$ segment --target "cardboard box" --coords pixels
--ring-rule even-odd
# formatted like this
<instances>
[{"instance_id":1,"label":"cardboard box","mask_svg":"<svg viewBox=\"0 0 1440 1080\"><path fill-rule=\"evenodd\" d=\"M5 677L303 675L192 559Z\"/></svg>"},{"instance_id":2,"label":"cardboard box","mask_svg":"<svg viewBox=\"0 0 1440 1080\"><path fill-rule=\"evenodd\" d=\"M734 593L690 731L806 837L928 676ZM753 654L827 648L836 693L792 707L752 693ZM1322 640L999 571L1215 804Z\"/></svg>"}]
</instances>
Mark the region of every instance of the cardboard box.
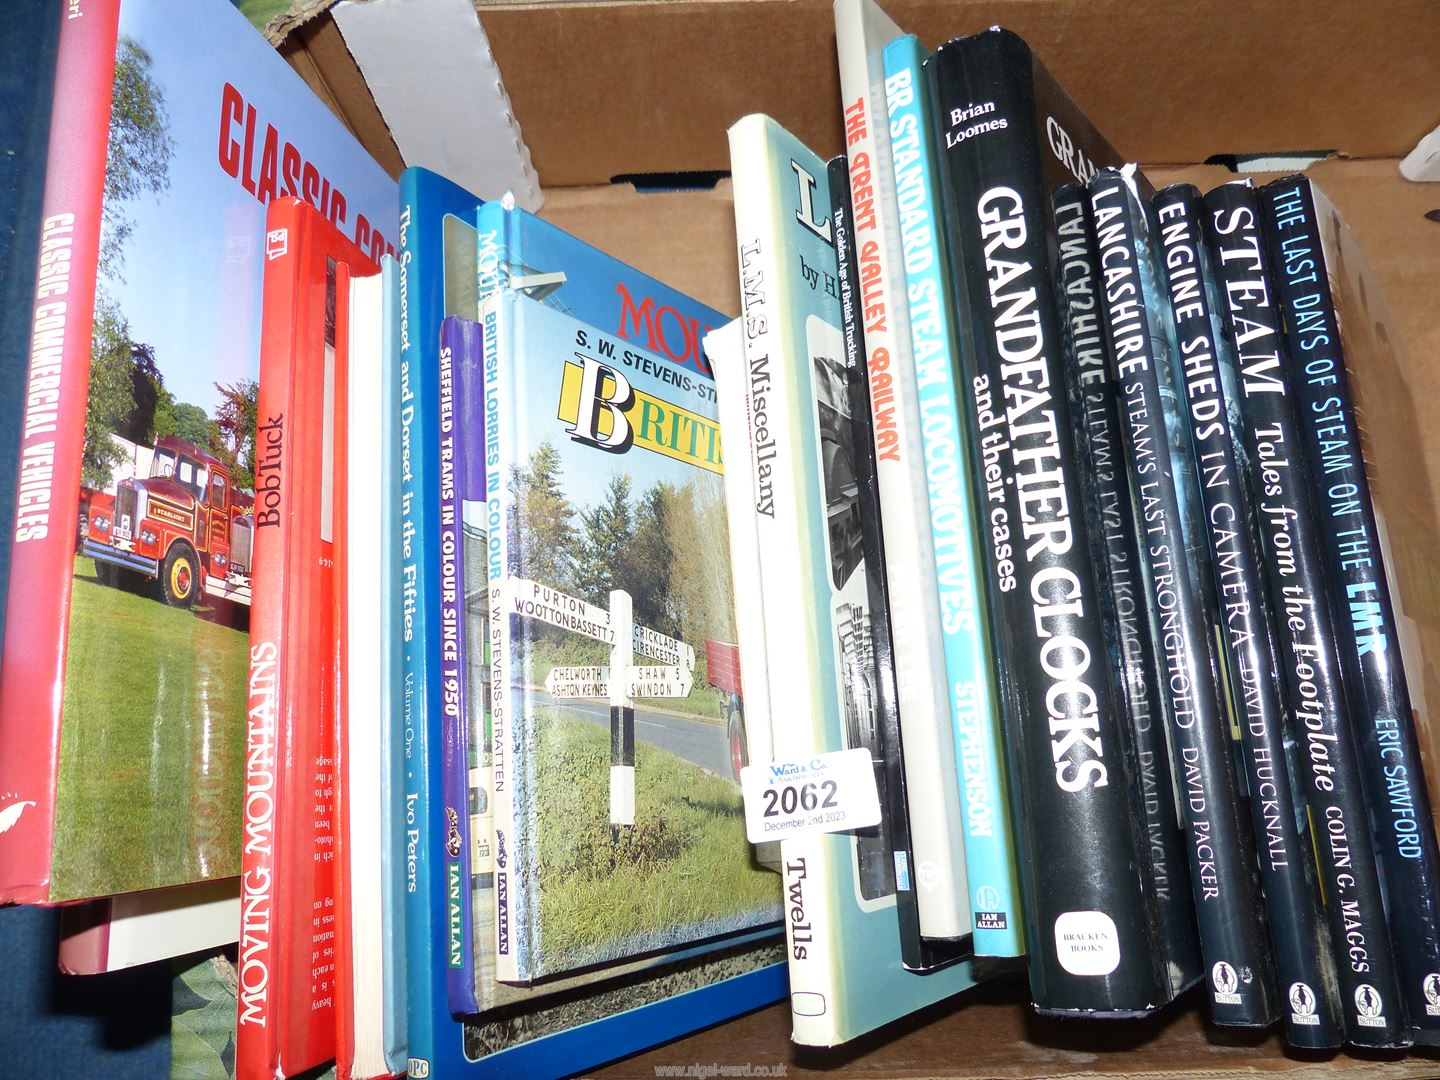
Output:
<instances>
[{"instance_id":1,"label":"cardboard box","mask_svg":"<svg viewBox=\"0 0 1440 1080\"><path fill-rule=\"evenodd\" d=\"M1373 0L1316 6L1304 0L1215 0L1203 5L1144 0L888 0L887 11L929 45L1000 22L1024 34L1101 129L1148 169L1157 186L1184 179L1207 189L1234 176L1206 159L1225 154L1330 151L1340 155L1310 169L1352 229L1373 268L1376 349L1357 359L1355 376L1410 638L1406 649L1424 648L1416 705L1432 702L1434 717L1420 732L1434 800L1440 799L1440 490L1440 351L1440 222L1425 216L1440 206L1440 185L1409 184L1397 172L1398 161L1440 120L1440 98L1411 90L1440 86L1440 6L1429 0ZM726 312L739 309L729 182L704 190L646 194L612 177L729 171L726 127L749 111L767 111L824 155L841 149L831 0L567 0L495 4L477 0L478 10L547 196L542 216ZM1291 1056L1276 1031L1257 1035L1208 1027L1198 998L1139 1024L1044 1021L1032 1015L1018 986L989 986L832 1053L800 1052L789 1043L788 1011L783 1004L612 1066L598 1075L654 1077L658 1066L749 1065L792 1078L819 1069L883 1076L939 1074L974 1077L1324 1077L1361 1072L1375 1078L1440 1076L1440 1057L1426 1050L1401 1058ZM386 167L397 173L404 164L330 16L322 11L277 28L281 52Z\"/></svg>"}]
</instances>

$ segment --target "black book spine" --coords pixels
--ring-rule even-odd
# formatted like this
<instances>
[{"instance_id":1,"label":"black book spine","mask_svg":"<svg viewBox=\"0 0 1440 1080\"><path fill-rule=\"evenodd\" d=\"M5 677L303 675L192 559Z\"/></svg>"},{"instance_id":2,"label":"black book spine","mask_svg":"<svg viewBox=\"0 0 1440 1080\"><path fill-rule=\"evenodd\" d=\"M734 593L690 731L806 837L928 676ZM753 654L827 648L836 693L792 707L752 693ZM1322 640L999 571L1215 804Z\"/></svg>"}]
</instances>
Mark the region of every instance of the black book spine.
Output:
<instances>
[{"instance_id":1,"label":"black book spine","mask_svg":"<svg viewBox=\"0 0 1440 1080\"><path fill-rule=\"evenodd\" d=\"M1141 861L1147 890L1157 900L1162 937L1162 950L1173 991L1178 992L1199 977L1200 959L1190 878L1156 682L1156 667L1149 626L1149 606L1140 565L1135 509L1123 453L1115 383L1109 365L1093 229L1085 186L1075 183L1057 188L1053 200L1058 246L1059 286L1068 321L1066 379L1085 496L1086 514L1108 651L1124 711L1127 759L1131 762L1132 813L1143 823L1147 857Z\"/></svg>"},{"instance_id":2,"label":"black book spine","mask_svg":"<svg viewBox=\"0 0 1440 1080\"><path fill-rule=\"evenodd\" d=\"M1398 958L1402 992L1415 1041L1440 1045L1440 858L1371 491L1364 464L1359 429L1313 196L1305 177L1292 177L1266 187L1263 226L1272 255L1285 319L1299 420L1323 528L1322 555L1329 571L1329 592L1352 714L1362 748L1378 856L1383 868L1390 927Z\"/></svg>"},{"instance_id":3,"label":"black book spine","mask_svg":"<svg viewBox=\"0 0 1440 1080\"><path fill-rule=\"evenodd\" d=\"M1157 283L1147 209L1122 173L1106 168L1089 183L1112 366L1119 390L1127 459L1140 510L1141 546L1160 670L1162 711L1168 725L1189 842L1188 851L1203 963L1208 980L1212 1020L1225 1025L1264 1026L1276 1019L1274 975L1253 837L1241 811L1229 731L1230 718L1220 691L1220 674L1212 632L1208 544L1170 340L1168 302Z\"/></svg>"},{"instance_id":4,"label":"black book spine","mask_svg":"<svg viewBox=\"0 0 1440 1080\"><path fill-rule=\"evenodd\" d=\"M1348 1040L1366 1046L1404 1046L1408 1041L1366 810L1359 750L1346 704L1337 648L1337 627L1326 599L1326 572L1321 557L1322 529L1311 502L1310 483L1296 415L1295 393L1280 331L1280 314L1264 257L1258 194L1248 184L1227 184L1206 195L1204 233L1225 306L1224 314L1236 357L1241 444L1250 461L1250 493L1257 520L1288 690L1294 738L1300 746L1307 798Z\"/></svg>"},{"instance_id":5,"label":"black book spine","mask_svg":"<svg viewBox=\"0 0 1440 1080\"><path fill-rule=\"evenodd\" d=\"M1190 435L1207 525L1216 599L1223 617L1223 645L1233 709L1239 720L1251 816L1280 989L1287 995L1286 1034L1292 1046L1335 1049L1344 1039L1334 964L1318 889L1316 865L1298 779L1299 761L1291 762L1286 746L1286 693L1279 663L1253 511L1245 486L1249 458L1234 448L1239 421L1228 412L1236 391L1235 357L1221 319L1222 309L1203 236L1204 207L1194 186L1178 185L1162 191L1153 199L1184 386Z\"/></svg>"},{"instance_id":6,"label":"black book spine","mask_svg":"<svg viewBox=\"0 0 1440 1080\"><path fill-rule=\"evenodd\" d=\"M1014 793L1032 997L1041 1011L1133 1015L1153 1009L1173 996L1158 959L1158 922L1154 900L1144 893L1140 867L1145 840L1131 811L1121 729L1083 517L1084 503L1064 381L1064 327L1054 289L1050 193L1061 181L1056 163L1041 154L1065 145L1071 166L1114 155L1013 34L998 29L946 44L926 63L937 107L947 234L956 259L952 281L961 337L961 382L975 465L1005 736ZM1069 134L1064 143L1044 135L1049 126Z\"/></svg>"},{"instance_id":7,"label":"black book spine","mask_svg":"<svg viewBox=\"0 0 1440 1080\"><path fill-rule=\"evenodd\" d=\"M889 884L895 896L900 932L902 964L913 971L930 971L959 959L964 954L958 949L948 949L922 938L913 877L913 859L891 635L867 374L860 307L860 290L854 245L853 214L847 158L841 154L827 163L845 349L845 368L850 408L862 552L867 581L876 724L880 754L876 775L882 810L881 835L890 852Z\"/></svg>"}]
</instances>

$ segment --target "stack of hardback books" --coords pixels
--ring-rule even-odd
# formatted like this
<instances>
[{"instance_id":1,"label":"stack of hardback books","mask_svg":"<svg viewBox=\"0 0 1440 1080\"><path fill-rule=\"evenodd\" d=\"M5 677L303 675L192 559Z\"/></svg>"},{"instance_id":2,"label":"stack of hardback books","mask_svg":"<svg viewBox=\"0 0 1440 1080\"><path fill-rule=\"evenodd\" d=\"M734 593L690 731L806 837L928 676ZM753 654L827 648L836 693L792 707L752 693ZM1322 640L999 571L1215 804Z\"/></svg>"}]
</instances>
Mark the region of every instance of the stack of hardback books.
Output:
<instances>
[{"instance_id":1,"label":"stack of hardback books","mask_svg":"<svg viewBox=\"0 0 1440 1080\"><path fill-rule=\"evenodd\" d=\"M766 677L770 786L783 785L791 763L856 746L873 755L883 819L877 833L811 831L781 840L787 904L806 918L788 922L795 1039L808 1045L840 1043L1023 958L1035 1007L1060 1016L1142 1017L1201 983L1215 1024L1263 1029L1279 1021L1295 1047L1399 1047L1440 1040L1440 866L1386 563L1385 534L1369 489L1347 357L1377 348L1374 316L1341 316L1363 262L1322 194L1303 177L1155 191L1086 118L1019 37L999 27L926 51L869 0L835 2L846 153L827 164L766 116L746 116L730 130L742 316L710 337L729 455L734 564L755 564L738 595L747 706Z\"/></svg>"},{"instance_id":2,"label":"stack of hardback books","mask_svg":"<svg viewBox=\"0 0 1440 1080\"><path fill-rule=\"evenodd\" d=\"M1291 1046L1314 1050L1440 1044L1440 865L1409 677L1421 667L1386 566L1393 561L1364 453L1362 366L1389 348L1380 298L1346 227L1307 177L1156 190L1092 125L1021 38L999 27L927 50L869 0L835 0L844 154L826 162L765 115L741 117L730 130L740 310L720 313L515 205L416 167L390 177L224 0L68 0L57 53L48 171L16 205L38 205L27 376L0 416L16 446L0 691L0 902L62 906L59 966L76 976L174 960L176 1070L249 1078L298 1076L334 1062L341 1076L569 1075L788 997L796 1043L841 1044L992 978L1023 975L1038 1011L1096 1021L1150 1016L1196 986L1215 1025L1282 1029Z\"/></svg>"},{"instance_id":3,"label":"stack of hardback books","mask_svg":"<svg viewBox=\"0 0 1440 1080\"><path fill-rule=\"evenodd\" d=\"M334 1059L344 1076L572 1073L784 997L779 876L758 864L745 837L736 753L743 730L716 394L701 339L723 316L509 204L483 200L422 169L389 178L233 8L219 0L92 0L60 29L49 172L42 188L28 380L4 418L20 445L0 702L0 901L64 905L61 968L87 974L182 956L176 1047L240 1077L294 1076Z\"/></svg>"}]
</instances>

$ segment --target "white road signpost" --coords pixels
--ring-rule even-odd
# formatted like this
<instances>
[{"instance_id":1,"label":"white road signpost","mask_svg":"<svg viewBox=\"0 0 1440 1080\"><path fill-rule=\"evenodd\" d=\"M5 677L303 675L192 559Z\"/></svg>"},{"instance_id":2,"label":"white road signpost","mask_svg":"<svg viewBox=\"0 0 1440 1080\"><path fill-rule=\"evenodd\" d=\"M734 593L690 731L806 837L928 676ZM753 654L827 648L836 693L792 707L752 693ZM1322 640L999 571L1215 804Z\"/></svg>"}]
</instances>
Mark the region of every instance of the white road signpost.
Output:
<instances>
[{"instance_id":1,"label":"white road signpost","mask_svg":"<svg viewBox=\"0 0 1440 1080\"><path fill-rule=\"evenodd\" d=\"M689 696L697 654L691 645L633 622L631 596L623 590L611 590L608 610L541 583L514 577L508 579L509 613L531 618L611 645L610 666L564 666L552 668L545 680L546 693L558 698L607 698L611 714L610 821L615 826L633 826L635 813L634 748L634 697L675 698ZM660 661L659 665L634 665L633 652Z\"/></svg>"}]
</instances>

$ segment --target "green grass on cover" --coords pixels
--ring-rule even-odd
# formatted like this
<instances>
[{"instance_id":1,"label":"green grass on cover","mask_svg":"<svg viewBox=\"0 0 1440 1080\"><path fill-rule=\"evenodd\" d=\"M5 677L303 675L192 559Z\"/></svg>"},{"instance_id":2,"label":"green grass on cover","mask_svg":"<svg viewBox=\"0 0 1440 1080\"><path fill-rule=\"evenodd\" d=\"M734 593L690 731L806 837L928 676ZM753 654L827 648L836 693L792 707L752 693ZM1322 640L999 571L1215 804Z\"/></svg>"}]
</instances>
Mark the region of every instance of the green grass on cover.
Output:
<instances>
[{"instance_id":1,"label":"green grass on cover","mask_svg":"<svg viewBox=\"0 0 1440 1080\"><path fill-rule=\"evenodd\" d=\"M99 584L90 559L76 559L63 709L62 742L51 899L115 893L207 877L234 875L239 871L240 810L243 788L248 633L208 621L196 612L171 608L153 597Z\"/></svg>"},{"instance_id":2,"label":"green grass on cover","mask_svg":"<svg viewBox=\"0 0 1440 1080\"><path fill-rule=\"evenodd\" d=\"M232 2L257 30L263 31L270 20L276 16L289 10L291 6L291 0L232 0Z\"/></svg>"},{"instance_id":3,"label":"green grass on cover","mask_svg":"<svg viewBox=\"0 0 1440 1080\"><path fill-rule=\"evenodd\" d=\"M552 668L559 666L608 666L610 648L601 642L573 634L566 634L558 639L542 638L532 644L531 681L541 686ZM722 722L726 719L727 696L708 684L704 649L698 646L691 691L687 698L636 698L636 706L679 712L700 719ZM654 665L657 661L637 653L633 662L637 665Z\"/></svg>"},{"instance_id":4,"label":"green grass on cover","mask_svg":"<svg viewBox=\"0 0 1440 1080\"><path fill-rule=\"evenodd\" d=\"M535 714L536 787L541 801L539 875L543 962L553 969L584 961L607 943L628 941L663 928L727 918L748 922L744 914L767 908L778 919L779 877L750 862L739 787L646 743L636 742L636 819L633 827L612 831L609 821L609 732L603 728L543 708Z\"/></svg>"}]
</instances>

